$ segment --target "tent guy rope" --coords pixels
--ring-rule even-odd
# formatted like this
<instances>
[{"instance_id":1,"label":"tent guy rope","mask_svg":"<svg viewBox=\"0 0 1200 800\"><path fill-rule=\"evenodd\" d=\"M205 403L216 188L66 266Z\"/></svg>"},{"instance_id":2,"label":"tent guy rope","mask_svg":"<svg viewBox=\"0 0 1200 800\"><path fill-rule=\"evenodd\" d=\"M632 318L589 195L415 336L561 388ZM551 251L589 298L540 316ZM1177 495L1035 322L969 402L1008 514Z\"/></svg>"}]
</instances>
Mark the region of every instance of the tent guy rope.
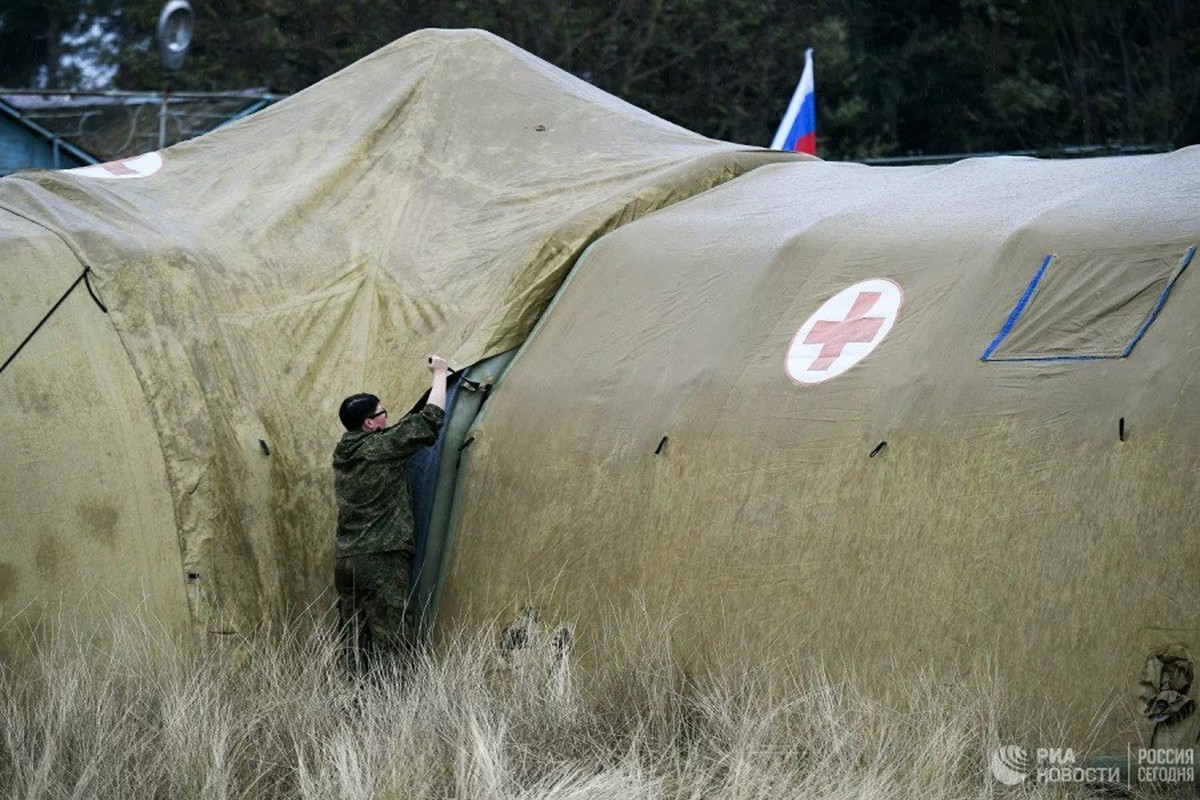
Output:
<instances>
[{"instance_id":1,"label":"tent guy rope","mask_svg":"<svg viewBox=\"0 0 1200 800\"><path fill-rule=\"evenodd\" d=\"M88 278L90 271L90 267L85 267L81 273L61 296L0 367L0 374L4 371L40 329L58 309L66 299L80 283L84 284L93 300L102 311L107 314L108 310L98 297L90 284Z\"/></svg>"}]
</instances>

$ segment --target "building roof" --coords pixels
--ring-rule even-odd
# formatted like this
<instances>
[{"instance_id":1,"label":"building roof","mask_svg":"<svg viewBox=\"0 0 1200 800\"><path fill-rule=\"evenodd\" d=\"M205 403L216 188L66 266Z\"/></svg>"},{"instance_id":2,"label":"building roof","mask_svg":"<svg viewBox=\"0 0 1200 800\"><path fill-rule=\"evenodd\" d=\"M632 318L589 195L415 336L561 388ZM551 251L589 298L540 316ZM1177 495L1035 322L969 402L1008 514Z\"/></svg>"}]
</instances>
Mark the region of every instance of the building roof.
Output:
<instances>
[{"instance_id":1,"label":"building roof","mask_svg":"<svg viewBox=\"0 0 1200 800\"><path fill-rule=\"evenodd\" d=\"M69 143L24 115L21 110L0 99L0 176L22 169L49 168L53 169L77 167L97 163L97 159Z\"/></svg>"},{"instance_id":2,"label":"building roof","mask_svg":"<svg viewBox=\"0 0 1200 800\"><path fill-rule=\"evenodd\" d=\"M85 163L115 160L162 148L195 137L259 110L285 96L260 89L208 93L179 92L109 91L76 92L0 89L0 109L46 136L86 155Z\"/></svg>"}]
</instances>

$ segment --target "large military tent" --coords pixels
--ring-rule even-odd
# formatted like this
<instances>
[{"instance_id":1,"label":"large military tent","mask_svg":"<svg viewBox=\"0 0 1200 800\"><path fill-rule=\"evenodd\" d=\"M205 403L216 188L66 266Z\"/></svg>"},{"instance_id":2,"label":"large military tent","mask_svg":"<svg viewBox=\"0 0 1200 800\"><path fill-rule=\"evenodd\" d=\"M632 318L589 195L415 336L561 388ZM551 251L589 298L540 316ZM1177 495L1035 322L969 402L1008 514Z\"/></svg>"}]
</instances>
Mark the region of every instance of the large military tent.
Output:
<instances>
[{"instance_id":1,"label":"large military tent","mask_svg":"<svg viewBox=\"0 0 1200 800\"><path fill-rule=\"evenodd\" d=\"M88 619L109 603L145 606L169 625L212 633L240 632L313 605L328 606L334 512L329 466L341 397L367 388L405 409L428 382L423 355L439 351L461 367L520 345L583 248L606 231L783 155L706 139L649 115L483 32L426 31L404 38L283 103L197 140L128 160L69 171L23 173L0 180L0 340L7 363L0 377L0 437L4 450L0 504L0 635L13 634L10 617L65 607L67 615Z\"/></svg>"},{"instance_id":2,"label":"large military tent","mask_svg":"<svg viewBox=\"0 0 1200 800\"><path fill-rule=\"evenodd\" d=\"M161 618L209 632L236 631L313 602L328 585L332 504L327 467L339 397L365 386L400 404L422 390L421 354L441 349L462 367L522 346L507 368L484 362L495 390L477 418L461 415L436 483L450 540L430 560L446 565L444 582L423 581L443 623L508 615L533 599L543 615L575 618L583 637L601 615L636 602L672 617L684 658L819 653L870 675L886 664L955 666L989 653L1022 702L1057 705L1083 739L1094 715L1108 710L1104 741L1150 731L1142 693L1169 717L1185 715L1200 636L1196 430L1199 314L1192 255L1200 235L1200 151L1082 162L987 159L934 168L878 168L804 160L747 170L782 156L703 139L632 108L482 33L424 33L405 39L289 101L206 138L99 171L30 174L0 181L4 342L18 343L75 280L88 275L0 377L4 463L0 590L3 616L58 599L143 596ZM1194 734L1195 714L1171 731Z\"/></svg>"},{"instance_id":3,"label":"large military tent","mask_svg":"<svg viewBox=\"0 0 1200 800\"><path fill-rule=\"evenodd\" d=\"M1200 147L1162 155L1060 162L1015 158L970 159L949 166L884 168L816 161L768 166L611 233L591 246L492 394L463 451L452 552L439 606L440 619L486 618L534 599L544 616L573 618L584 632L635 603L670 618L681 655L707 663L816 653L867 681L935 663L944 675L989 656L1019 708L1047 708L1070 723L1057 747L1107 746L1152 733L1159 717L1157 742L1196 740L1192 660L1200 651L1200 279L1189 266L1200 238Z\"/></svg>"}]
</instances>

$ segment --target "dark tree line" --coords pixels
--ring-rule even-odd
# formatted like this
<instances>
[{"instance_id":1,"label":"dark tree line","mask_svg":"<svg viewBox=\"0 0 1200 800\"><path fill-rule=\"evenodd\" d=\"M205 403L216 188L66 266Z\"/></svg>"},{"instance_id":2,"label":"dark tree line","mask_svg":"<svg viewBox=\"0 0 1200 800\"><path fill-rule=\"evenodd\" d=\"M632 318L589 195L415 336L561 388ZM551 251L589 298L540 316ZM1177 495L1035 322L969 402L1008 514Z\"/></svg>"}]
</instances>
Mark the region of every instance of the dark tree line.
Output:
<instances>
[{"instance_id":1,"label":"dark tree line","mask_svg":"<svg viewBox=\"0 0 1200 800\"><path fill-rule=\"evenodd\" d=\"M753 144L769 142L799 76L805 47L815 48L819 148L826 157L853 158L902 154L1037 150L1051 151L1067 146L1145 146L1162 149L1200 142L1200 4L1192 0L603 0L567 3L547 0L194 0L197 35L184 72L172 80L176 88L212 90L264 86L283 92L296 91L398 37L422 27L482 27L619 96L704 135ZM162 0L4 0L0 7L0 85L77 88L92 78L88 63L114 66L116 87L157 88L162 82L151 34Z\"/></svg>"}]
</instances>

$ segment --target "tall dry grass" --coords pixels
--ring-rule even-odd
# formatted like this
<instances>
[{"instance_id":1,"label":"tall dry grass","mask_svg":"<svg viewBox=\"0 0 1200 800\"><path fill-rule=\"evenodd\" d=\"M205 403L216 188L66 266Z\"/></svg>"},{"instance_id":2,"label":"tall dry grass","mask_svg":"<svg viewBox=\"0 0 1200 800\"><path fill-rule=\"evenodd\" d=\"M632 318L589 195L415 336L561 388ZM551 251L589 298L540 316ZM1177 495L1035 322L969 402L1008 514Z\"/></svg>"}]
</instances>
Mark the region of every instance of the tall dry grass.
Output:
<instances>
[{"instance_id":1,"label":"tall dry grass","mask_svg":"<svg viewBox=\"0 0 1200 800\"><path fill-rule=\"evenodd\" d=\"M213 645L188 644L146 623L124 621L102 638L73 635L62 626L39 646L30 666L0 670L0 790L5 798L212 798L339 798L654 799L851 798L866 800L1093 796L1085 789L998 786L986 774L985 753L1005 736L994 682L984 669L971 678L897 674L886 700L857 690L853 676L835 677L818 663L714 676L689 675L672 656L668 632L647 623L600 632L585 676L573 656L533 628L520 649L500 648L501 635L492 629L461 636L437 653L421 656L409 670L386 662L358 675L346 670L336 637L325 627L300 628Z\"/></svg>"}]
</instances>

